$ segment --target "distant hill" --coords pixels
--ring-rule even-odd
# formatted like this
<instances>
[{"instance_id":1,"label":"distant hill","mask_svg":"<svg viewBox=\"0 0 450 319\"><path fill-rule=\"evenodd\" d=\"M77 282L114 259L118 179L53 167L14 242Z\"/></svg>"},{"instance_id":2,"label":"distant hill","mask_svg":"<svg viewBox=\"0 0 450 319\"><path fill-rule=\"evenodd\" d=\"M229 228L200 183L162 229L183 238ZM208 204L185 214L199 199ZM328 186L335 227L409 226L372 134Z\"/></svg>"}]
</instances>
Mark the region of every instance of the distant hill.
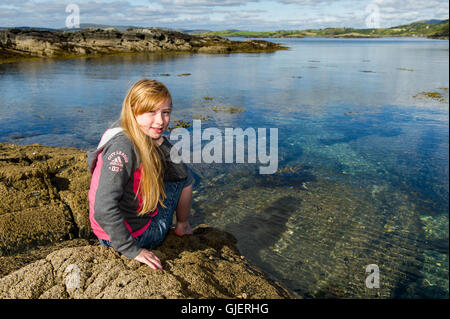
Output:
<instances>
[{"instance_id":1,"label":"distant hill","mask_svg":"<svg viewBox=\"0 0 450 319\"><path fill-rule=\"evenodd\" d=\"M133 26L111 25L99 24L85 23L81 23L79 28L62 28L58 30L69 31L76 31L85 29L90 28L96 28L100 29L113 28L117 29L120 31L124 31L130 28L143 28L141 27Z\"/></svg>"},{"instance_id":2,"label":"distant hill","mask_svg":"<svg viewBox=\"0 0 450 319\"><path fill-rule=\"evenodd\" d=\"M66 27L57 29L53 28L31 27L27 26L13 27L14 29L27 30L33 29L36 30L52 31L57 30L73 32L71 31L77 31L90 28L103 29L114 28L120 31L125 31L131 28L148 28L150 27L136 26L110 25L103 24L85 23L81 23L79 28L68 28ZM200 34L208 32L211 32L211 30L203 29L175 29L154 27L163 30L171 30L181 32L187 34ZM9 29L13 29L10 27L0 27L0 31Z\"/></svg>"},{"instance_id":3,"label":"distant hill","mask_svg":"<svg viewBox=\"0 0 450 319\"><path fill-rule=\"evenodd\" d=\"M13 27L14 29L27 30L34 29L32 30L49 31L54 31L59 29L46 28L40 27L39 27L19 26L21 27ZM13 29L10 27L0 27L0 31L11 29Z\"/></svg>"},{"instance_id":4,"label":"distant hill","mask_svg":"<svg viewBox=\"0 0 450 319\"><path fill-rule=\"evenodd\" d=\"M418 21L416 22L420 22L432 24L440 24L448 20L441 20L433 19L429 19L431 20L426 20Z\"/></svg>"},{"instance_id":5,"label":"distant hill","mask_svg":"<svg viewBox=\"0 0 450 319\"><path fill-rule=\"evenodd\" d=\"M436 30L436 32L429 36L428 36L429 38L444 39L449 39L449 22L450 21L446 20L448 22L439 24L439 26Z\"/></svg>"},{"instance_id":6,"label":"distant hill","mask_svg":"<svg viewBox=\"0 0 450 319\"><path fill-rule=\"evenodd\" d=\"M90 28L101 29L108 29L112 28L116 29L120 31L125 31L128 29L155 29L171 31L176 31L185 33L190 34L198 34L210 31L211 30L186 30L192 32L184 32L184 30L166 28L158 27L153 27L135 26L127 25L129 26L117 25L93 24L91 23L82 23L79 28L72 28L70 29L66 28L62 28L58 30L73 32L71 31L77 31Z\"/></svg>"},{"instance_id":7,"label":"distant hill","mask_svg":"<svg viewBox=\"0 0 450 319\"><path fill-rule=\"evenodd\" d=\"M449 20L428 19L414 22L409 24L397 26L389 28L372 28L366 29L344 28L308 29L304 30L283 30L263 32L239 30L233 29L219 31L215 31L199 29L179 29L157 28L163 30L169 30L182 32L186 34L209 35L213 35L225 37L265 38L291 38L314 37L354 38L402 37L423 37L443 39L448 39L449 33ZM71 28L73 29L64 28L56 29L24 26L20 27L15 27L15 29L27 30L31 29L40 30L59 30L72 32L90 28L105 29L110 28L114 28L120 31L124 31L130 28L147 28L149 27L135 26L109 25L102 24L82 23L79 28ZM6 27L0 27L0 31L10 29Z\"/></svg>"},{"instance_id":8,"label":"distant hill","mask_svg":"<svg viewBox=\"0 0 450 319\"><path fill-rule=\"evenodd\" d=\"M85 23L81 23L79 28L66 28L68 27L60 28L55 28L33 27L26 26L14 27L0 27L0 32L1 30L14 29L27 30L34 29L32 30L50 31L54 31L58 30L63 31L77 31L89 28L96 28L101 29L114 28L119 30L120 31L124 31L130 28L146 28L148 27L137 26L133 26L111 25L99 24Z\"/></svg>"},{"instance_id":9,"label":"distant hill","mask_svg":"<svg viewBox=\"0 0 450 319\"><path fill-rule=\"evenodd\" d=\"M131 26L113 25L97 24L87 23L83 23L85 24L80 24L80 28L70 28L72 29L64 28L63 28L59 30L68 31L76 31L89 28L97 28L101 29L114 28L119 30L120 31L126 31L127 29L134 28L148 28L150 27L136 26ZM203 29L187 29L189 30L181 29L172 29L168 28L154 27L163 30L171 30L181 32L187 34L200 34L208 32L211 32L211 30Z\"/></svg>"},{"instance_id":10,"label":"distant hill","mask_svg":"<svg viewBox=\"0 0 450 319\"><path fill-rule=\"evenodd\" d=\"M308 30L283 30L263 32L236 30L228 30L203 33L203 35L215 35L225 37L267 38L291 38L314 37L356 38L398 37L413 37L448 38L449 20L435 20L427 20L419 21L404 25L388 28L370 28L366 29L344 28L306 29Z\"/></svg>"},{"instance_id":11,"label":"distant hill","mask_svg":"<svg viewBox=\"0 0 450 319\"><path fill-rule=\"evenodd\" d=\"M182 29L176 29L176 31L178 31L188 34L200 34L209 32L213 32L211 30L199 29L186 30Z\"/></svg>"}]
</instances>

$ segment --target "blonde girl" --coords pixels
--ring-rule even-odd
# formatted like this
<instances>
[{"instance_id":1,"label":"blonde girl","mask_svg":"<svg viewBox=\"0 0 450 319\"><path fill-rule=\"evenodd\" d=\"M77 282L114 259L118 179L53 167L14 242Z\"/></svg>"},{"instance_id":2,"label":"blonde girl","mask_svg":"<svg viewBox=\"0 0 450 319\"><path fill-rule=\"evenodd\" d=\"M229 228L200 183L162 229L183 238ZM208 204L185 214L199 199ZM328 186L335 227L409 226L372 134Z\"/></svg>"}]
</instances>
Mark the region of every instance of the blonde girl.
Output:
<instances>
[{"instance_id":1,"label":"blonde girl","mask_svg":"<svg viewBox=\"0 0 450 319\"><path fill-rule=\"evenodd\" d=\"M179 236L192 234L189 219L192 197L192 187L193 179L189 169L185 164L175 164L170 161L171 144L162 134L168 126L172 109L172 97L165 85L155 80L143 79L134 84L129 90L123 102L120 120L120 126L109 129L104 133L96 150L88 152L88 162L92 177L89 195L89 206L91 227L102 245L111 247L129 258L135 259L155 269L162 269L161 261L150 250L162 244L171 224L174 211L177 219L175 233Z\"/></svg>"}]
</instances>

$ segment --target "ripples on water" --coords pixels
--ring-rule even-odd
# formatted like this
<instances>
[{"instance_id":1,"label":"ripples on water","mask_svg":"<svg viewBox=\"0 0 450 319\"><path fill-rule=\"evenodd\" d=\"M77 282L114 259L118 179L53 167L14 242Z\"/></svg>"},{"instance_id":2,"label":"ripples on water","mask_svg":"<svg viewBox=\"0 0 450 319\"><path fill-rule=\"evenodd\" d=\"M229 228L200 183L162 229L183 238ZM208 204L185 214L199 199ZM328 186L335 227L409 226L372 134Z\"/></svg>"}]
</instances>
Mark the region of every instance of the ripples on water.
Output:
<instances>
[{"instance_id":1,"label":"ripples on water","mask_svg":"<svg viewBox=\"0 0 450 319\"><path fill-rule=\"evenodd\" d=\"M172 118L189 121L198 116L209 117L203 127L242 127L277 127L279 132L279 170L274 175L260 175L256 164L192 164L196 179L192 224L206 223L231 232L236 236L242 253L276 279L305 297L372 298L448 298L448 41L413 39L340 40L334 39L271 39L288 44L292 49L271 54L198 55L132 55L96 59L46 60L0 65L0 141L22 144L38 143L49 145L88 148L95 146L101 134L118 116L123 98L129 86L141 77L155 78L165 83L173 93L175 109ZM368 289L365 285L368 264L377 264L380 270L380 289ZM423 91L442 93L444 101L414 96ZM224 109L231 107L243 108L243 113L214 112L214 106ZM191 72L190 77L177 75Z\"/></svg>"}]
</instances>

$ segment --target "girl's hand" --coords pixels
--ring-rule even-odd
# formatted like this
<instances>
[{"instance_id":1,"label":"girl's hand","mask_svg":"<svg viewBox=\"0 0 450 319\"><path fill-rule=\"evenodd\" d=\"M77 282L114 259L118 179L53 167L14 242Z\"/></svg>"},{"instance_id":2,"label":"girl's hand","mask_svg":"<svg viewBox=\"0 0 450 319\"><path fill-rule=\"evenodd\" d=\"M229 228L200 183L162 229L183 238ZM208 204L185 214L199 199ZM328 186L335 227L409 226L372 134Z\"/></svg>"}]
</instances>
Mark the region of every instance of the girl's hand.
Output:
<instances>
[{"instance_id":1,"label":"girl's hand","mask_svg":"<svg viewBox=\"0 0 450 319\"><path fill-rule=\"evenodd\" d=\"M188 221L184 222L177 222L175 229L175 234L179 236L190 235L194 234L193 233L193 232Z\"/></svg>"},{"instance_id":2,"label":"girl's hand","mask_svg":"<svg viewBox=\"0 0 450 319\"><path fill-rule=\"evenodd\" d=\"M161 263L159 259L155 254L150 251L146 249L142 249L138 255L134 258L142 263L146 264L152 268L153 269L162 269L162 267Z\"/></svg>"}]
</instances>

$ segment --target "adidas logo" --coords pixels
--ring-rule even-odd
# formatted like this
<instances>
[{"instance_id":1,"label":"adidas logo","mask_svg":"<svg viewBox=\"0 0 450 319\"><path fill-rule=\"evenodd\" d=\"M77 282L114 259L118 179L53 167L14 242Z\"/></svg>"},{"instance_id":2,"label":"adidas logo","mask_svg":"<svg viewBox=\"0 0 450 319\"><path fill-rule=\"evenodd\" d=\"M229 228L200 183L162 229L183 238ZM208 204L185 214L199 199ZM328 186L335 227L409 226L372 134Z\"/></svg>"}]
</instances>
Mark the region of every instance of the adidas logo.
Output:
<instances>
[{"instance_id":1,"label":"adidas logo","mask_svg":"<svg viewBox=\"0 0 450 319\"><path fill-rule=\"evenodd\" d=\"M116 166L123 167L123 164L121 159L120 156L117 156L117 157L112 160L111 159L110 165L112 166Z\"/></svg>"}]
</instances>

